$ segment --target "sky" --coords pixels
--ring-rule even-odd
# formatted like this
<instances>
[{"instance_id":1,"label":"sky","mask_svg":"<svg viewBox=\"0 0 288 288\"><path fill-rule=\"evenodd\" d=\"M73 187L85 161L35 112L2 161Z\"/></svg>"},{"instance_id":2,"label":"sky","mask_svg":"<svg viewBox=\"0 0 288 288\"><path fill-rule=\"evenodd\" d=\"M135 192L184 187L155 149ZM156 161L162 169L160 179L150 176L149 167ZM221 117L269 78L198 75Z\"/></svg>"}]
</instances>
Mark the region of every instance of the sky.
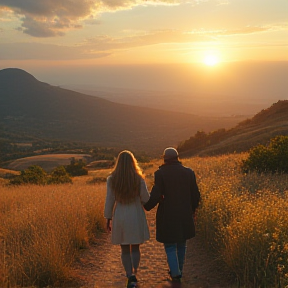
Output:
<instances>
[{"instance_id":1,"label":"sky","mask_svg":"<svg viewBox=\"0 0 288 288\"><path fill-rule=\"evenodd\" d=\"M162 90L192 89L205 93L232 93L224 90L225 82L237 76L251 82L248 78L247 73L258 77L258 82L262 81L261 89L266 92L269 79L274 83L271 87L281 86L281 96L287 86L283 73L288 72L288 0L146 0L34 0L0 0L0 69L15 67L26 70L40 80L54 85L79 84ZM200 85L212 88L209 90L201 89ZM211 87L210 80L214 83Z\"/></svg>"}]
</instances>

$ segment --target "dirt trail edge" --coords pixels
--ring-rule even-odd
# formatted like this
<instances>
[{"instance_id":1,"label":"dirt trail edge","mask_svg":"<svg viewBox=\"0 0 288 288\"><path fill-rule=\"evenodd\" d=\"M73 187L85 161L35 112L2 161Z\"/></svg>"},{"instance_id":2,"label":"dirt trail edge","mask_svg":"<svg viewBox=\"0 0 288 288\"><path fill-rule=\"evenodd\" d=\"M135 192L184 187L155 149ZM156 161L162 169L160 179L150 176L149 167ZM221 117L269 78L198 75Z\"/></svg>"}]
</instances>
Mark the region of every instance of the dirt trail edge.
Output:
<instances>
[{"instance_id":1,"label":"dirt trail edge","mask_svg":"<svg viewBox=\"0 0 288 288\"><path fill-rule=\"evenodd\" d=\"M103 233L88 249L82 252L74 268L74 274L80 283L78 287L85 288L125 288L126 280L120 258L120 246L111 244L109 235ZM212 260L206 252L202 244L200 239L196 237L187 241L187 252L183 275L183 283L178 287L185 288L231 288L236 286L230 285L225 276L217 267L216 263ZM138 288L156 288L174 287L167 282L168 274L168 269L163 244L159 243L155 240L155 214L156 208L146 214L150 230L150 240L140 246L141 252L141 258L139 270L137 276L139 283Z\"/></svg>"}]
</instances>

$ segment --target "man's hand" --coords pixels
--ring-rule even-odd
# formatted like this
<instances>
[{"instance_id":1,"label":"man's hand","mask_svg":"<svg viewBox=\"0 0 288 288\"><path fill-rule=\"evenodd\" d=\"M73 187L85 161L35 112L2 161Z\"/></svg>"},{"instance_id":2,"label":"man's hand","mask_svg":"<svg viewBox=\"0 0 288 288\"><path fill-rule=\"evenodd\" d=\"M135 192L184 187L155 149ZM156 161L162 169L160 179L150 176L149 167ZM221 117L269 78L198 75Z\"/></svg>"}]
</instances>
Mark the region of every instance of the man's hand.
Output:
<instances>
[{"instance_id":1,"label":"man's hand","mask_svg":"<svg viewBox=\"0 0 288 288\"><path fill-rule=\"evenodd\" d=\"M192 213L194 214L192 214L193 216L195 226L197 223L197 216L196 211Z\"/></svg>"}]
</instances>

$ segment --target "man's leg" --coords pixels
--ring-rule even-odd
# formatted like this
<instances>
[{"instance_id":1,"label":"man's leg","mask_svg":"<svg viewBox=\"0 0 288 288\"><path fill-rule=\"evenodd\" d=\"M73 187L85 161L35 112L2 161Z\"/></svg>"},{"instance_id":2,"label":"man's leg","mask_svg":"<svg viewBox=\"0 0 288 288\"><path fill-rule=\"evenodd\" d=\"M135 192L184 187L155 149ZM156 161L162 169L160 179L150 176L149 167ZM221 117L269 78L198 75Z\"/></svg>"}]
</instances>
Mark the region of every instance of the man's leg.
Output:
<instances>
[{"instance_id":1,"label":"man's leg","mask_svg":"<svg viewBox=\"0 0 288 288\"><path fill-rule=\"evenodd\" d=\"M179 270L180 270L182 276L182 274L183 268L185 260L186 250L187 249L186 240L185 242L177 243L177 253L179 266Z\"/></svg>"},{"instance_id":2,"label":"man's leg","mask_svg":"<svg viewBox=\"0 0 288 288\"><path fill-rule=\"evenodd\" d=\"M164 246L167 257L167 261L169 266L170 272L171 277L173 278L177 277L181 275L181 272L179 268L179 265L177 253L177 244L175 243L164 243Z\"/></svg>"}]
</instances>

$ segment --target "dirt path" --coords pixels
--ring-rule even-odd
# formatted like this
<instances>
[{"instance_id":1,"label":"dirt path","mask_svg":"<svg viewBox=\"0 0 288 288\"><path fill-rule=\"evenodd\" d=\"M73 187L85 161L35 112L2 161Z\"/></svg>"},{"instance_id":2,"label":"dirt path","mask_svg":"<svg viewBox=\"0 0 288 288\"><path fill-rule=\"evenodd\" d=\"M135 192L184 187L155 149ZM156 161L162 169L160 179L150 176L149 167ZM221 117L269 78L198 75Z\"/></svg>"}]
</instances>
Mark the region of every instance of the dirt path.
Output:
<instances>
[{"instance_id":1,"label":"dirt path","mask_svg":"<svg viewBox=\"0 0 288 288\"><path fill-rule=\"evenodd\" d=\"M74 271L81 284L80 288L125 288L126 279L120 258L120 247L116 245L112 245L107 234L103 234L91 247L82 253L77 264ZM200 241L197 236L188 241L187 255L183 273L183 283L180 288L231 288L232 286L228 284L225 278L214 263L207 254ZM162 244L155 240L155 209L146 214L149 223L151 238L144 244L140 246L141 252L141 260L139 270L137 277L139 281L139 288L156 288L173 287L167 282L168 270L165 253Z\"/></svg>"}]
</instances>

